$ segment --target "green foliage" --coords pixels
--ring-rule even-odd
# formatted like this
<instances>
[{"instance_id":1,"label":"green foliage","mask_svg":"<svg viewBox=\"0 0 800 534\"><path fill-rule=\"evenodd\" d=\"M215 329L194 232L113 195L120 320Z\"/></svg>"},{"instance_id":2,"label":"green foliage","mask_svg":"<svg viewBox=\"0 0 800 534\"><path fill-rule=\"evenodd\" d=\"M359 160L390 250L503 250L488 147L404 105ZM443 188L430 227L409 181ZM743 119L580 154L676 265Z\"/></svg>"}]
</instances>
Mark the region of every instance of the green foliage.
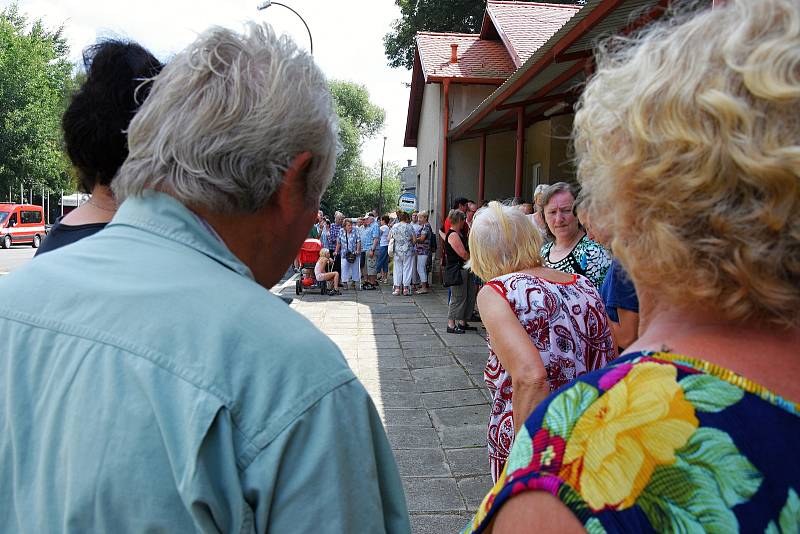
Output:
<instances>
[{"instance_id":1,"label":"green foliage","mask_svg":"<svg viewBox=\"0 0 800 534\"><path fill-rule=\"evenodd\" d=\"M392 31L385 35L384 40L385 53L390 66L411 69L413 65L415 45L415 34L420 31L479 33L486 6L485 0L395 0L396 5L400 8L401 18L394 21L392 25ZM550 3L573 4L582 2L567 0L549 0Z\"/></svg>"},{"instance_id":2,"label":"green foliage","mask_svg":"<svg viewBox=\"0 0 800 534\"><path fill-rule=\"evenodd\" d=\"M743 390L729 383L710 375L700 374L696 375L690 375L681 380L680 384L684 391L685 397L698 411L712 413L721 411L741 400L744 394Z\"/></svg>"},{"instance_id":3,"label":"green foliage","mask_svg":"<svg viewBox=\"0 0 800 534\"><path fill-rule=\"evenodd\" d=\"M570 436L575 425L583 414L599 396L598 390L591 385L577 381L574 385L553 398L546 411L543 424L551 433L561 437L566 440Z\"/></svg>"},{"instance_id":4,"label":"green foliage","mask_svg":"<svg viewBox=\"0 0 800 534\"><path fill-rule=\"evenodd\" d=\"M380 193L379 170L369 169L361 162L361 149L363 142L376 134L382 129L385 119L385 110L369 101L369 93L364 86L351 82L334 80L330 82L330 88L335 101L337 113L339 117L341 151L337 159L336 170L332 181L321 202L323 211L329 215L338 210L349 216L357 216L377 207ZM384 179L384 199L389 192L399 191L399 179L394 181Z\"/></svg>"},{"instance_id":5,"label":"green foliage","mask_svg":"<svg viewBox=\"0 0 800 534\"><path fill-rule=\"evenodd\" d=\"M68 161L63 151L60 123L67 97L73 89L72 66L68 59L69 50L61 27L53 31L45 28L41 20L29 21L13 4L0 12L0 191L15 190L22 184L25 188L58 190L66 187L70 180Z\"/></svg>"}]
</instances>

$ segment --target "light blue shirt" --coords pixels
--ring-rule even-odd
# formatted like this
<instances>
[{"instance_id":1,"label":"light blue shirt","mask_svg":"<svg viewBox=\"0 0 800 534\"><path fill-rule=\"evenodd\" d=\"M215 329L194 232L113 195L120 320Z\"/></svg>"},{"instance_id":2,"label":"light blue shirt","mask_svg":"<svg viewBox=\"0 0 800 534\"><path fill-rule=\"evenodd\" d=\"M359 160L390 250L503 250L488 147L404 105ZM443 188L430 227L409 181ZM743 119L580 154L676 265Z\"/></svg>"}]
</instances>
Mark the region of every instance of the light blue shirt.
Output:
<instances>
[{"instance_id":1,"label":"light blue shirt","mask_svg":"<svg viewBox=\"0 0 800 534\"><path fill-rule=\"evenodd\" d=\"M377 412L335 345L308 321L254 281L251 272L183 206L167 195L152 193L125 202L105 231L32 260L26 267L0 280L0 512L3 530L11 532L353 532L410 532L401 480Z\"/></svg>"}]
</instances>

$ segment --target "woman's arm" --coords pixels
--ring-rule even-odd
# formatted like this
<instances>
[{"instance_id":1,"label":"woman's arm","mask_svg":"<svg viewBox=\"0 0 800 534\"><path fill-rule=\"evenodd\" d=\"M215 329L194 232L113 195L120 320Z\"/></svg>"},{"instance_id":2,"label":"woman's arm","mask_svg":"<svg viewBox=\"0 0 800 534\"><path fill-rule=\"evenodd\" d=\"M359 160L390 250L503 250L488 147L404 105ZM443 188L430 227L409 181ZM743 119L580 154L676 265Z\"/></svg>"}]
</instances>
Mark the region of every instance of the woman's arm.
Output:
<instances>
[{"instance_id":1,"label":"woman's arm","mask_svg":"<svg viewBox=\"0 0 800 534\"><path fill-rule=\"evenodd\" d=\"M545 491L525 491L511 498L499 511L487 531L493 534L520 534L532 532L552 532L556 531L563 534L569 534L586 533L585 529L575 515L556 497Z\"/></svg>"},{"instance_id":2,"label":"woman's arm","mask_svg":"<svg viewBox=\"0 0 800 534\"><path fill-rule=\"evenodd\" d=\"M453 249L461 258L465 260L469 260L469 254L466 250L460 237L457 232L452 232L448 238L449 243Z\"/></svg>"},{"instance_id":3,"label":"woman's arm","mask_svg":"<svg viewBox=\"0 0 800 534\"><path fill-rule=\"evenodd\" d=\"M546 371L539 352L522 326L505 298L499 295L492 287L487 285L478 293L477 302L481 317L490 339L492 348L501 363L511 376L513 389L512 398L514 415L513 420L516 433L530 414L550 393Z\"/></svg>"},{"instance_id":4,"label":"woman's arm","mask_svg":"<svg viewBox=\"0 0 800 534\"><path fill-rule=\"evenodd\" d=\"M636 312L620 308L617 308L617 313L619 320L619 324L609 320L610 326L618 347L626 348L631 346L638 338L639 314Z\"/></svg>"}]
</instances>

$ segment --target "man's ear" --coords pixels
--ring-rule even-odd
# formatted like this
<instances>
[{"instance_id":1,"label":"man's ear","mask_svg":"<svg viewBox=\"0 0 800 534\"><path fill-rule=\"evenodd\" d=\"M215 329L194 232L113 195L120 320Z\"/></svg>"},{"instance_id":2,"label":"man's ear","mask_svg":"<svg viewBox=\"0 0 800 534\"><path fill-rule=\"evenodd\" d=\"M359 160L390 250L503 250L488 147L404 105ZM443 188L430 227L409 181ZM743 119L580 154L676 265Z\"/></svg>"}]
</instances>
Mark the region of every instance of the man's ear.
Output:
<instances>
[{"instance_id":1,"label":"man's ear","mask_svg":"<svg viewBox=\"0 0 800 534\"><path fill-rule=\"evenodd\" d=\"M304 179L307 170L310 165L312 157L311 152L306 151L295 156L292 160L284 176L283 182L273 196L275 203L283 207L296 206L300 203L305 203L306 185Z\"/></svg>"}]
</instances>

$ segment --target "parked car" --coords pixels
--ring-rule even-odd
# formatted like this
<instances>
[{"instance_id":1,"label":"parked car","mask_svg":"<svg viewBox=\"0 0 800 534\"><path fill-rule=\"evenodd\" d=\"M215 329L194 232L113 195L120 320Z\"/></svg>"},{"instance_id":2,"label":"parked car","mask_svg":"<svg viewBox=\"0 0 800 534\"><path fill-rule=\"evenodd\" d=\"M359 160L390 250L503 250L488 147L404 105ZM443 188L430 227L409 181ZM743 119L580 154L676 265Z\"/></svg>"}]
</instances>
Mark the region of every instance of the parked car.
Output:
<instances>
[{"instance_id":1,"label":"parked car","mask_svg":"<svg viewBox=\"0 0 800 534\"><path fill-rule=\"evenodd\" d=\"M46 233L44 218L44 211L41 206L22 204L0 204L0 245L7 250L14 244L25 243L31 244L34 248L38 248Z\"/></svg>"}]
</instances>

